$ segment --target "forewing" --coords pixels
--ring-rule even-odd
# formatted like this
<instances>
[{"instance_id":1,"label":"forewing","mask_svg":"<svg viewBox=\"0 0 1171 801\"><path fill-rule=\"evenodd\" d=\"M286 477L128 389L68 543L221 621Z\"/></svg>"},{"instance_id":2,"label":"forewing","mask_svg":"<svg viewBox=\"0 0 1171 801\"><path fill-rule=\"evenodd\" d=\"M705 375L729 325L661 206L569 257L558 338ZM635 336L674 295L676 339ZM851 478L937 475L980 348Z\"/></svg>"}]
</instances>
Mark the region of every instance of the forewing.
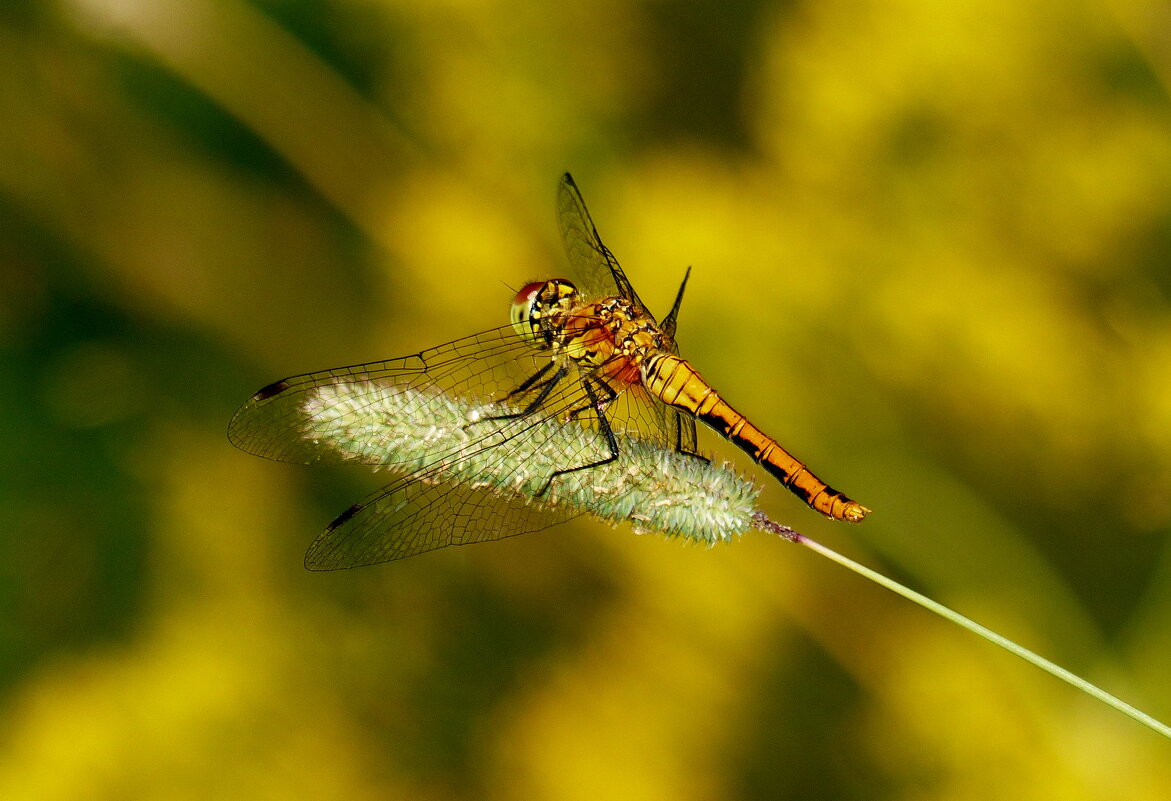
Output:
<instances>
[{"instance_id":1,"label":"forewing","mask_svg":"<svg viewBox=\"0 0 1171 801\"><path fill-rule=\"evenodd\" d=\"M620 296L629 300L653 322L655 318L638 296L615 257L602 242L579 190L570 173L565 173L559 187L556 206L560 231L579 287L595 297ZM615 426L639 436L646 437L688 453L696 453L697 443L695 420L644 392L630 390L622 394L624 403L615 403L610 412ZM679 353L674 334L682 296L687 279L686 274L674 304L660 329L666 337L665 349L672 353Z\"/></svg>"},{"instance_id":2,"label":"forewing","mask_svg":"<svg viewBox=\"0 0 1171 801\"><path fill-rule=\"evenodd\" d=\"M637 295L615 257L602 242L578 188L570 174L565 172L558 189L556 209L560 231L574 274L570 277L577 282L579 289L596 298L618 296L628 299L642 312L650 316L649 312Z\"/></svg>"},{"instance_id":3,"label":"forewing","mask_svg":"<svg viewBox=\"0 0 1171 801\"><path fill-rule=\"evenodd\" d=\"M380 393L402 389L447 393L454 397L487 403L510 392L549 361L518 338L510 326L506 326L445 344L407 357L331 369L290 377L261 389L234 414L228 429L229 440L239 449L264 458L301 464L355 462L377 465L395 465L394 456L357 458L352 455L343 456L332 445L307 435L306 406L324 388L340 385L367 386L372 404ZM349 394L349 403L362 402Z\"/></svg>"}]
</instances>

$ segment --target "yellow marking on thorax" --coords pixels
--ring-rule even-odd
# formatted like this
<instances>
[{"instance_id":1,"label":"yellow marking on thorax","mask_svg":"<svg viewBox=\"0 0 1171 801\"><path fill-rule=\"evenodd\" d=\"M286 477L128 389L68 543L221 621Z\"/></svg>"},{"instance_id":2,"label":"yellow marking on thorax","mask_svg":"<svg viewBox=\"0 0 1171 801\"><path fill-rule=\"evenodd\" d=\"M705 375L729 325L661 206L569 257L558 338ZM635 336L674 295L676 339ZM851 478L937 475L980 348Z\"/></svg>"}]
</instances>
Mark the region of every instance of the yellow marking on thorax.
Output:
<instances>
[{"instance_id":1,"label":"yellow marking on thorax","mask_svg":"<svg viewBox=\"0 0 1171 801\"><path fill-rule=\"evenodd\" d=\"M594 377L605 382L616 392L621 392L633 384L641 382L640 364L647 355L661 349L662 335L651 322L641 318L628 301L618 298L609 298L585 304L569 311L552 323L560 333L556 337L558 353L577 364L579 368L592 372Z\"/></svg>"}]
</instances>

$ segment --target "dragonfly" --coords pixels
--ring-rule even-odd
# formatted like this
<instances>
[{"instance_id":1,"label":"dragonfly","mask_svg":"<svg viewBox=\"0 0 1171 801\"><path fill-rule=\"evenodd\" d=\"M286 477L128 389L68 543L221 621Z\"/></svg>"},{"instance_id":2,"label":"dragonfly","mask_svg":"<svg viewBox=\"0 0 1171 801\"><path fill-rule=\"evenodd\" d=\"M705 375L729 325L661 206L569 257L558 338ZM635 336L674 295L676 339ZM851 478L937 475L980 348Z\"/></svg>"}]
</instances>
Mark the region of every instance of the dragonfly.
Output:
<instances>
[{"instance_id":1,"label":"dragonfly","mask_svg":"<svg viewBox=\"0 0 1171 801\"><path fill-rule=\"evenodd\" d=\"M642 302L616 258L603 243L573 177L564 174L556 195L557 220L573 275L524 285L512 300L511 323L401 358L336 368L286 378L259 389L234 415L227 430L230 442L249 454L298 464L358 462L393 472L393 481L339 515L310 546L304 564L312 570L339 569L386 562L453 545L485 542L543 529L581 514L582 510L540 502L571 475L614 463L627 436L700 460L695 422L702 422L742 450L811 508L830 518L856 523L871 511L834 489L734 408L680 355L674 334L690 267L668 312L660 323ZM465 421L459 446L447 445L424 457L380 444L379 399L427 392L486 404L489 411ZM499 464L540 464L538 480L524 491L511 492L470 482L449 480L451 466L472 458ZM317 436L307 418L325 413L348 419L365 411L374 413L375 422L348 436L363 441L360 448L341 448L327 437ZM543 424L552 421L577 424L588 435L568 453L558 440L565 426ZM406 436L427 438L426 429Z\"/></svg>"}]
</instances>

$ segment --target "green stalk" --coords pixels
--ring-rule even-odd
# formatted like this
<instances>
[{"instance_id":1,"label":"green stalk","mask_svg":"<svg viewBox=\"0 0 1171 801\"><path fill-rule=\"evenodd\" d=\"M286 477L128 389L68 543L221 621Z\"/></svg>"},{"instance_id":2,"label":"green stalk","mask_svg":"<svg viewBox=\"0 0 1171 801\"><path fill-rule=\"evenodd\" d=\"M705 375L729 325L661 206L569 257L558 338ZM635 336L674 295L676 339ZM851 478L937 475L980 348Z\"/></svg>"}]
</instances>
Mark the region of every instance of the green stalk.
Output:
<instances>
[{"instance_id":1,"label":"green stalk","mask_svg":"<svg viewBox=\"0 0 1171 801\"><path fill-rule=\"evenodd\" d=\"M787 527L769 520L761 514L757 514L756 523L758 529L779 535L792 542L803 545L865 578L880 585L1002 648L1164 736L1171 739L1171 728L1165 724L1078 676L1026 648L955 611Z\"/></svg>"}]
</instances>

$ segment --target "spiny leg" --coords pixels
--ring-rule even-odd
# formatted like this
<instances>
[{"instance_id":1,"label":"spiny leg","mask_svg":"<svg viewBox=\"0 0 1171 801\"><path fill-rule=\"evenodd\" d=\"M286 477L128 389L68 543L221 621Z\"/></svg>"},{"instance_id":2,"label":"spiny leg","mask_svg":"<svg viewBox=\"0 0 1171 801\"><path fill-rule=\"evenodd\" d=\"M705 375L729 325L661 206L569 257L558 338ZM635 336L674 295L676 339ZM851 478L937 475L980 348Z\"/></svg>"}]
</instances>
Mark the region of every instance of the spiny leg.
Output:
<instances>
[{"instance_id":1,"label":"spiny leg","mask_svg":"<svg viewBox=\"0 0 1171 801\"><path fill-rule=\"evenodd\" d=\"M524 408L517 412L486 417L468 424L465 429L471 425L483 422L518 419L528 416L541 407L559 382L568 374L568 367L562 365L553 376L543 381L539 380L555 365L551 362L527 379L520 385L506 396L505 400L537 388L540 390L534 399Z\"/></svg>"},{"instance_id":2,"label":"spiny leg","mask_svg":"<svg viewBox=\"0 0 1171 801\"><path fill-rule=\"evenodd\" d=\"M583 377L583 386L586 391L589 402L568 411L566 420L575 420L580 413L592 410L600 414L618 397L618 392L609 386L592 378ZM595 387L602 390L605 396L603 399L599 400Z\"/></svg>"},{"instance_id":3,"label":"spiny leg","mask_svg":"<svg viewBox=\"0 0 1171 801\"><path fill-rule=\"evenodd\" d=\"M552 473L536 497L544 496L554 480L563 475L609 464L617 459L620 453L615 435L604 410L617 396L617 392L607 385L587 376L583 376L582 384L589 399L589 403L570 411L568 417L571 419L581 412L592 409L597 417L599 428L605 439L609 452L608 456L597 461L557 471ZM606 399L599 399L598 388L605 391Z\"/></svg>"},{"instance_id":4,"label":"spiny leg","mask_svg":"<svg viewBox=\"0 0 1171 801\"><path fill-rule=\"evenodd\" d=\"M505 400L509 400L515 396L526 393L554 366L555 362L551 361L547 363L536 372L531 375L523 382L505 396Z\"/></svg>"}]
</instances>

